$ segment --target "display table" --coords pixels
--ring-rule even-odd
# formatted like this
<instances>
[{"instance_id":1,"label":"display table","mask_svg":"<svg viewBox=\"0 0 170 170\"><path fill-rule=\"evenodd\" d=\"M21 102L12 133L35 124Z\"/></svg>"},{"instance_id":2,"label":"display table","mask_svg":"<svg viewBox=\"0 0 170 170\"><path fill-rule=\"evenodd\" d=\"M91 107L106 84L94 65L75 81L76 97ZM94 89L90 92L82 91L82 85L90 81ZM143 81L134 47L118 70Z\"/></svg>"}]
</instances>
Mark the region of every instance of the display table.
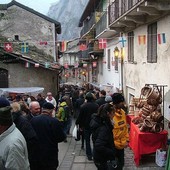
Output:
<instances>
[{"instance_id":1,"label":"display table","mask_svg":"<svg viewBox=\"0 0 170 170\"><path fill-rule=\"evenodd\" d=\"M137 126L132 122L130 124L130 135L129 133L130 140L129 145L132 150L133 150L134 154L134 159L136 166L139 166L139 162L141 157L141 155L146 154L150 154L156 152L156 149L158 149L166 146L168 133L166 130L161 131L163 132L157 133L141 132ZM131 116L128 118L131 119L132 120L134 118ZM126 116L128 117L128 115Z\"/></svg>"}]
</instances>

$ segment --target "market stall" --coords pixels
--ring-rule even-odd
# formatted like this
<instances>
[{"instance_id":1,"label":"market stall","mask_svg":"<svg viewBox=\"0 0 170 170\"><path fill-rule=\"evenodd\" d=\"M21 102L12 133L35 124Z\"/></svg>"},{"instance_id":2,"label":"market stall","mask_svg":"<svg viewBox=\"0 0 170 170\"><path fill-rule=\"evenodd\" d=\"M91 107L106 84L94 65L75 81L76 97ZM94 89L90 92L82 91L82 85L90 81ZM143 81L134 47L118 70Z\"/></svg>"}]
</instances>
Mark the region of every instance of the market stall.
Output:
<instances>
[{"instance_id":1,"label":"market stall","mask_svg":"<svg viewBox=\"0 0 170 170\"><path fill-rule=\"evenodd\" d=\"M167 141L168 136L168 132L164 129L164 112L163 114L164 106L163 101L165 100L163 99L164 93L164 87L166 86L160 85L160 86L153 84L155 85L150 85L146 84L141 90L141 94L139 98L133 98L129 106L129 113L127 116L127 122L129 123L130 127L130 141L129 145L133 151L134 153L134 160L137 166L139 165L139 162L142 154L150 154L156 152L156 150L161 148L165 148Z\"/></svg>"},{"instance_id":2,"label":"market stall","mask_svg":"<svg viewBox=\"0 0 170 170\"><path fill-rule=\"evenodd\" d=\"M0 88L0 96L2 96L7 97L11 95L22 94L26 94L31 96L35 96L39 93L41 93L45 90L44 89L43 87L16 87L14 88Z\"/></svg>"}]
</instances>

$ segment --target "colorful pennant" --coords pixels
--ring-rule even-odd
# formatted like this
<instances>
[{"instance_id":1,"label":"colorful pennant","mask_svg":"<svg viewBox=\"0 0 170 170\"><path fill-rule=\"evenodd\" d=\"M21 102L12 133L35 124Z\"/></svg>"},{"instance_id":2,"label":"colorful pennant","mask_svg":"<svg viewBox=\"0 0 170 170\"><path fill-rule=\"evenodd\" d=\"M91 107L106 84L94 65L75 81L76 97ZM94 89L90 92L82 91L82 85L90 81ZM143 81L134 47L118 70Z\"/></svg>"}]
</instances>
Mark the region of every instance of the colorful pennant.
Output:
<instances>
[{"instance_id":1,"label":"colorful pennant","mask_svg":"<svg viewBox=\"0 0 170 170\"><path fill-rule=\"evenodd\" d=\"M12 44L13 43L7 42L5 43L4 44L4 50L8 52L12 52L13 51Z\"/></svg>"},{"instance_id":2,"label":"colorful pennant","mask_svg":"<svg viewBox=\"0 0 170 170\"><path fill-rule=\"evenodd\" d=\"M26 62L25 65L26 68L29 68L30 67L30 63L28 62Z\"/></svg>"},{"instance_id":3,"label":"colorful pennant","mask_svg":"<svg viewBox=\"0 0 170 170\"><path fill-rule=\"evenodd\" d=\"M29 50L28 43L23 42L21 45L21 53L28 53Z\"/></svg>"},{"instance_id":4,"label":"colorful pennant","mask_svg":"<svg viewBox=\"0 0 170 170\"><path fill-rule=\"evenodd\" d=\"M139 35L138 37L138 41L139 45L143 45L146 44L146 35Z\"/></svg>"},{"instance_id":5,"label":"colorful pennant","mask_svg":"<svg viewBox=\"0 0 170 170\"><path fill-rule=\"evenodd\" d=\"M158 39L158 44L166 43L166 40L165 33L162 33L157 35Z\"/></svg>"},{"instance_id":6,"label":"colorful pennant","mask_svg":"<svg viewBox=\"0 0 170 170\"><path fill-rule=\"evenodd\" d=\"M119 37L119 41L122 45L122 47L125 47L125 45L127 41L125 37Z\"/></svg>"},{"instance_id":7,"label":"colorful pennant","mask_svg":"<svg viewBox=\"0 0 170 170\"><path fill-rule=\"evenodd\" d=\"M47 41L40 41L40 43L38 44L43 45L47 45L48 44Z\"/></svg>"},{"instance_id":8,"label":"colorful pennant","mask_svg":"<svg viewBox=\"0 0 170 170\"><path fill-rule=\"evenodd\" d=\"M79 43L79 49L80 51L84 51L87 50L87 45L86 40L80 40Z\"/></svg>"},{"instance_id":9,"label":"colorful pennant","mask_svg":"<svg viewBox=\"0 0 170 170\"><path fill-rule=\"evenodd\" d=\"M39 63L35 63L34 67L38 68L39 67Z\"/></svg>"},{"instance_id":10,"label":"colorful pennant","mask_svg":"<svg viewBox=\"0 0 170 170\"><path fill-rule=\"evenodd\" d=\"M105 39L100 39L98 40L99 42L99 49L105 49L107 46L107 40Z\"/></svg>"}]
</instances>

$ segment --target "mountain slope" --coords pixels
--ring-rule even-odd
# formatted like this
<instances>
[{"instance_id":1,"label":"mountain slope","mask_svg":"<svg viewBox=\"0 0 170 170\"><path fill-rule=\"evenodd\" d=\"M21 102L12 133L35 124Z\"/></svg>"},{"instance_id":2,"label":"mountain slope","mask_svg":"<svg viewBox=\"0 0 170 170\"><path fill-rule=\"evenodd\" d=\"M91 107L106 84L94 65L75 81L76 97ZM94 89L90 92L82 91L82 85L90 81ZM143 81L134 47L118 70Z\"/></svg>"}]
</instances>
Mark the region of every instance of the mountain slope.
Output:
<instances>
[{"instance_id":1,"label":"mountain slope","mask_svg":"<svg viewBox=\"0 0 170 170\"><path fill-rule=\"evenodd\" d=\"M54 19L61 23L62 32L58 37L59 40L70 40L79 37L80 32L81 28L78 27L78 24L81 16L88 2L88 0L61 0L57 3L52 5L49 10L48 15L49 17Z\"/></svg>"}]
</instances>

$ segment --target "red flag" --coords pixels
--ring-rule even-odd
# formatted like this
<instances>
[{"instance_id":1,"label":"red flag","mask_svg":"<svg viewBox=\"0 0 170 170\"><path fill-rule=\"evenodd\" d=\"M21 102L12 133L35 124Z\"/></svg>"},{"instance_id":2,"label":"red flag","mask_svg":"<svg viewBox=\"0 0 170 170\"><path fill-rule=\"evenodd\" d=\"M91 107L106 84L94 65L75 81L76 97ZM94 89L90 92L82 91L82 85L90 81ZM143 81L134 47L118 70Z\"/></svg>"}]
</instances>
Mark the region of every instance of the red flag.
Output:
<instances>
[{"instance_id":1,"label":"red flag","mask_svg":"<svg viewBox=\"0 0 170 170\"><path fill-rule=\"evenodd\" d=\"M67 42L66 41L62 41L61 44L61 52L63 52L67 50Z\"/></svg>"},{"instance_id":2,"label":"red flag","mask_svg":"<svg viewBox=\"0 0 170 170\"><path fill-rule=\"evenodd\" d=\"M99 49L105 49L107 46L107 40L105 39L99 39Z\"/></svg>"},{"instance_id":3,"label":"red flag","mask_svg":"<svg viewBox=\"0 0 170 170\"><path fill-rule=\"evenodd\" d=\"M82 51L83 51L87 50L87 47L86 40L80 40L79 43L79 50Z\"/></svg>"},{"instance_id":4,"label":"red flag","mask_svg":"<svg viewBox=\"0 0 170 170\"><path fill-rule=\"evenodd\" d=\"M4 49L8 52L12 52L13 51L12 44L13 43L7 42L5 43L4 44Z\"/></svg>"},{"instance_id":5,"label":"red flag","mask_svg":"<svg viewBox=\"0 0 170 170\"><path fill-rule=\"evenodd\" d=\"M38 44L43 45L47 45L47 42L45 41L40 41L40 43Z\"/></svg>"}]
</instances>

